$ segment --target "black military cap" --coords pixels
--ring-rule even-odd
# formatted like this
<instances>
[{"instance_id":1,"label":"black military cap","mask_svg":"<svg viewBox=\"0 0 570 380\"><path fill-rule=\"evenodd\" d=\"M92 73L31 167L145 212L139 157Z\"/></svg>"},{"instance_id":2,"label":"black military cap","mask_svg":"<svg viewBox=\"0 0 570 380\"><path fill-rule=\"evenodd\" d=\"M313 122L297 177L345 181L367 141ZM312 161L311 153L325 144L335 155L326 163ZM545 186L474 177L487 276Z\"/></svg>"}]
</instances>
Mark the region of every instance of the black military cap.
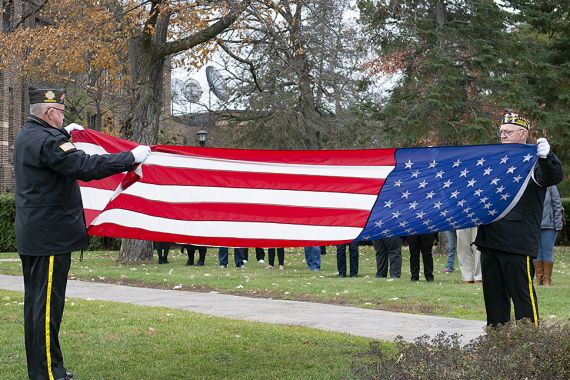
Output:
<instances>
[{"instance_id":1,"label":"black military cap","mask_svg":"<svg viewBox=\"0 0 570 380\"><path fill-rule=\"evenodd\" d=\"M510 124L525 128L525 129L530 130L530 128L531 124L529 119L519 114L511 112L506 112L503 116L501 123L501 125L506 124Z\"/></svg>"},{"instance_id":2,"label":"black military cap","mask_svg":"<svg viewBox=\"0 0 570 380\"><path fill-rule=\"evenodd\" d=\"M65 96L65 90L61 89L43 88L29 87L28 92L30 104L45 103L55 103L64 104Z\"/></svg>"}]
</instances>

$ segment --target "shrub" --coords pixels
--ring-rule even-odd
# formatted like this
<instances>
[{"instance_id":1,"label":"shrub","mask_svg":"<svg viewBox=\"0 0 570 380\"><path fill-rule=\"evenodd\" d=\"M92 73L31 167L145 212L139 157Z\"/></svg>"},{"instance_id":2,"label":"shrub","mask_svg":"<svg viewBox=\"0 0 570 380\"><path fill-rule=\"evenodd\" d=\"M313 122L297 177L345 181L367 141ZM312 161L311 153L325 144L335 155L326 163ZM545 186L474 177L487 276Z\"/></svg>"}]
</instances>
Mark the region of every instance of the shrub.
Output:
<instances>
[{"instance_id":1,"label":"shrub","mask_svg":"<svg viewBox=\"0 0 570 380\"><path fill-rule=\"evenodd\" d=\"M112 250L116 250L120 249L121 239L107 237L93 236L89 236L89 246L87 250L92 251Z\"/></svg>"},{"instance_id":2,"label":"shrub","mask_svg":"<svg viewBox=\"0 0 570 380\"><path fill-rule=\"evenodd\" d=\"M358 379L522 379L570 379L570 361L567 356L570 351L570 321L559 323L544 324L537 328L528 322L513 323L494 329L489 329L487 333L466 345L462 346L458 335L449 335L443 332L431 340L426 336L418 338L412 343L405 342L401 339L396 340L397 350L393 352L383 352L376 343L369 351L355 358L352 366L354 377Z\"/></svg>"},{"instance_id":3,"label":"shrub","mask_svg":"<svg viewBox=\"0 0 570 380\"><path fill-rule=\"evenodd\" d=\"M11 193L0 194L0 252L15 252L16 249L14 225L15 219L15 195Z\"/></svg>"},{"instance_id":4,"label":"shrub","mask_svg":"<svg viewBox=\"0 0 570 380\"><path fill-rule=\"evenodd\" d=\"M0 196L0 252L16 252L16 248L14 222L15 222L15 195L12 193L2 193ZM119 250L121 240L112 238L93 236L89 240L89 245L88 250Z\"/></svg>"}]
</instances>

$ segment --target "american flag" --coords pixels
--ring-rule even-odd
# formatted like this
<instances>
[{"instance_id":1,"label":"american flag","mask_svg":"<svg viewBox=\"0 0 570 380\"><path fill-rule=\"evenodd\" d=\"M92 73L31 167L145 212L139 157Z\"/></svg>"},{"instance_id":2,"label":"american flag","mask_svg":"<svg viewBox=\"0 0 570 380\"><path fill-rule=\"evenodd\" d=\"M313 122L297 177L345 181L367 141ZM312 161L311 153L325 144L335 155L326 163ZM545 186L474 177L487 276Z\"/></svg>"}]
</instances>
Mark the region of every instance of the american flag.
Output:
<instances>
[{"instance_id":1,"label":"american flag","mask_svg":"<svg viewBox=\"0 0 570 380\"><path fill-rule=\"evenodd\" d=\"M294 151L222 149L156 145L152 147L151 156L138 169L140 179L131 173L120 174L98 181L80 182L89 234L94 235L228 247L285 247L342 244L355 240L367 240L463 228L491 222L506 214L522 194L536 160L536 147L531 145L497 145L402 149ZM73 140L77 148L89 154L113 153L133 149L135 143L87 129L73 132Z\"/></svg>"}]
</instances>

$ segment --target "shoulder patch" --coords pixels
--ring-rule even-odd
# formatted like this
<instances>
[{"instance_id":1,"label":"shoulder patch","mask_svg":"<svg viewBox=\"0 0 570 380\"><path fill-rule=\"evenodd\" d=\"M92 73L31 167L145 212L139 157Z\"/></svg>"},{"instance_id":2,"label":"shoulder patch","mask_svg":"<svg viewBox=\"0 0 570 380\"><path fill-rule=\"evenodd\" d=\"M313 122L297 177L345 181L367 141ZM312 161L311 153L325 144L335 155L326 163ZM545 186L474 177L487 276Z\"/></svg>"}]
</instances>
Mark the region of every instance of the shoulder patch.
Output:
<instances>
[{"instance_id":1,"label":"shoulder patch","mask_svg":"<svg viewBox=\"0 0 570 380\"><path fill-rule=\"evenodd\" d=\"M69 142L67 142L60 145L59 144L59 148L65 152L72 150L76 150L76 148L73 143Z\"/></svg>"}]
</instances>

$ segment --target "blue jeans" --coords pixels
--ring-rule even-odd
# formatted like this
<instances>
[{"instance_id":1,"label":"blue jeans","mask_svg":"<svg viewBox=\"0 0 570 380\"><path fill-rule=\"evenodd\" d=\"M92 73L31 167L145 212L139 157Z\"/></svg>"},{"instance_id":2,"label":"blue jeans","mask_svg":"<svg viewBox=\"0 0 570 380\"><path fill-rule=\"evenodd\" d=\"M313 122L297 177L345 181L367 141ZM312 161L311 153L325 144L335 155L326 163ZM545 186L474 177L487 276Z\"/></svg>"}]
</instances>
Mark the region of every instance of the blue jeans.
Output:
<instances>
[{"instance_id":1,"label":"blue jeans","mask_svg":"<svg viewBox=\"0 0 570 380\"><path fill-rule=\"evenodd\" d=\"M311 246L309 247L305 247L304 250L306 262L309 270L314 270L319 271L320 269L321 250L319 246Z\"/></svg>"},{"instance_id":2,"label":"blue jeans","mask_svg":"<svg viewBox=\"0 0 570 380\"><path fill-rule=\"evenodd\" d=\"M457 241L457 236L455 231L454 230L452 231L446 231L444 232L447 238L448 244L447 243L448 254L448 258L447 262L446 267L449 271L454 271L454 264L456 255Z\"/></svg>"},{"instance_id":3,"label":"blue jeans","mask_svg":"<svg viewBox=\"0 0 570 380\"><path fill-rule=\"evenodd\" d=\"M220 247L219 250L219 258L220 266L227 266L228 264L228 248L226 247ZM239 267L243 266L243 248L234 248L234 260L236 267Z\"/></svg>"},{"instance_id":4,"label":"blue jeans","mask_svg":"<svg viewBox=\"0 0 570 380\"><path fill-rule=\"evenodd\" d=\"M539 261L549 262L553 262L553 251L554 245L557 235L557 231L553 229L541 229L541 233L539 239L539 251L536 260Z\"/></svg>"}]
</instances>

